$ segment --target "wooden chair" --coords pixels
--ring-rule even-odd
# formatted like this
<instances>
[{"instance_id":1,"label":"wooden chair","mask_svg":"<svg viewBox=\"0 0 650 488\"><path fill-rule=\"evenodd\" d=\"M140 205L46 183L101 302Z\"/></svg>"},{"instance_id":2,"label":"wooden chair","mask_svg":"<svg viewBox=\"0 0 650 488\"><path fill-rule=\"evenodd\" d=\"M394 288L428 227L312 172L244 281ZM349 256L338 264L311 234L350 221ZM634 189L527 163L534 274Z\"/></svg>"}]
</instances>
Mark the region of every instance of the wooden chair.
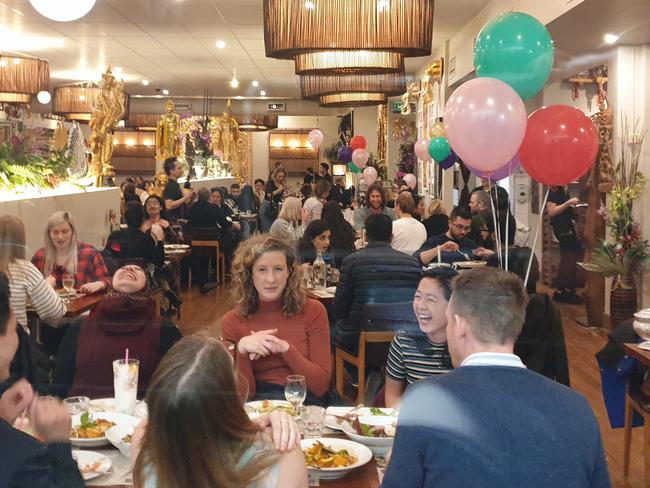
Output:
<instances>
[{"instance_id":1,"label":"wooden chair","mask_svg":"<svg viewBox=\"0 0 650 488\"><path fill-rule=\"evenodd\" d=\"M221 284L225 283L226 266L225 265L225 254L220 249L220 229L217 227L212 227L208 228L190 228L191 238L190 244L193 250L214 248L214 256L216 268L216 275Z\"/></svg>"},{"instance_id":2,"label":"wooden chair","mask_svg":"<svg viewBox=\"0 0 650 488\"><path fill-rule=\"evenodd\" d=\"M628 477L629 471L631 443L632 437L633 418L635 412L643 418L644 424L642 428L643 434L644 477L645 481L644 485L650 487L650 398L639 391L630 391L628 387L625 399L625 414L624 437L624 476Z\"/></svg>"}]
</instances>

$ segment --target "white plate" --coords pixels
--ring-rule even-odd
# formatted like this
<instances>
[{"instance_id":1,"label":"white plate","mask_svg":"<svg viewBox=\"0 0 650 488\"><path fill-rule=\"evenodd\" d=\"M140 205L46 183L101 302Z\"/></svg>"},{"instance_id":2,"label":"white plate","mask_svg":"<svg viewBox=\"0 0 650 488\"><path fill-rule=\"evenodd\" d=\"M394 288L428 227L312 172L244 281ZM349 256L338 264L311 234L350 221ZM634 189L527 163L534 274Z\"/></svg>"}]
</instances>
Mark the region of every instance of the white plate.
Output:
<instances>
[{"instance_id":1,"label":"white plate","mask_svg":"<svg viewBox=\"0 0 650 488\"><path fill-rule=\"evenodd\" d=\"M76 461L80 471L87 466L91 466L98 462L101 464L92 472L81 473L84 480L88 480L96 478L108 472L112 465L110 459L106 456L98 452L81 450L72 450L72 457Z\"/></svg>"},{"instance_id":2,"label":"white plate","mask_svg":"<svg viewBox=\"0 0 650 488\"><path fill-rule=\"evenodd\" d=\"M135 417L123 414L108 412L98 412L91 415L95 419L104 419L113 422L117 425L124 425L135 428L141 420ZM97 447L110 444L106 436L102 436L102 437L89 439L81 438L71 438L69 439L72 445L80 447ZM72 415L72 427L79 426L81 414Z\"/></svg>"},{"instance_id":3,"label":"white plate","mask_svg":"<svg viewBox=\"0 0 650 488\"><path fill-rule=\"evenodd\" d=\"M116 412L116 403L114 398L102 398L90 400L89 405L94 408L94 412ZM138 407L144 403L144 401L137 401L135 411L137 417L138 413ZM146 403L145 408L146 410Z\"/></svg>"},{"instance_id":4,"label":"white plate","mask_svg":"<svg viewBox=\"0 0 650 488\"><path fill-rule=\"evenodd\" d=\"M482 267L487 265L487 261L462 261L458 262L454 262L453 265L458 268L473 268Z\"/></svg>"},{"instance_id":5,"label":"white plate","mask_svg":"<svg viewBox=\"0 0 650 488\"><path fill-rule=\"evenodd\" d=\"M186 251L186 249L165 249L165 254L178 254L185 253Z\"/></svg>"},{"instance_id":6,"label":"white plate","mask_svg":"<svg viewBox=\"0 0 650 488\"><path fill-rule=\"evenodd\" d=\"M369 462L372 458L372 452L364 445L349 440L336 438L327 438L322 437L318 438L306 439L301 440L301 447L303 451L310 448L318 440L326 446L336 450L346 449L349 453L357 458L357 462L350 466L338 468L317 468L307 467L311 471L318 472L319 479L326 480L338 479L344 476L353 470L363 466Z\"/></svg>"},{"instance_id":7,"label":"white plate","mask_svg":"<svg viewBox=\"0 0 650 488\"><path fill-rule=\"evenodd\" d=\"M266 400L262 401L254 401L245 403L245 409L249 417L249 418L253 419L271 412L259 412ZM288 407L290 410L292 407L291 403L287 401L277 400L268 400L268 402L272 405L274 410L279 407Z\"/></svg>"},{"instance_id":8,"label":"white plate","mask_svg":"<svg viewBox=\"0 0 650 488\"><path fill-rule=\"evenodd\" d=\"M344 420L335 416L344 416L356 407L348 407L344 406L340 407L335 406L326 408L326 414L325 425L330 428L336 430L342 430L341 424ZM367 407L363 407L355 410L355 414L359 416L372 416L373 414L371 408ZM381 408L380 411L387 416L397 418L398 412L397 410L390 408Z\"/></svg>"},{"instance_id":9,"label":"white plate","mask_svg":"<svg viewBox=\"0 0 650 488\"><path fill-rule=\"evenodd\" d=\"M164 248L167 250L172 249L186 249L190 248L190 245L184 244L164 244Z\"/></svg>"}]
</instances>

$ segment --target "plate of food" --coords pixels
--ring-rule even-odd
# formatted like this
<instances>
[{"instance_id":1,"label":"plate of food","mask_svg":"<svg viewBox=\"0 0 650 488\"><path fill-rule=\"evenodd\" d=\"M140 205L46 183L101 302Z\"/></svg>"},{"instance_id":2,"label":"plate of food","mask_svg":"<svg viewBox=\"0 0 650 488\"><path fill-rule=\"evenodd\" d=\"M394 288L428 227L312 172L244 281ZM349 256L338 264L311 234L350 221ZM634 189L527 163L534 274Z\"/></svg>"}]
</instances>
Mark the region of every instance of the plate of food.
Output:
<instances>
[{"instance_id":1,"label":"plate of food","mask_svg":"<svg viewBox=\"0 0 650 488\"><path fill-rule=\"evenodd\" d=\"M288 401L276 400L264 400L258 401L247 402L244 407L247 413L251 419L258 417L262 415L266 415L276 410L285 411L290 414L293 414L293 406Z\"/></svg>"},{"instance_id":2,"label":"plate of food","mask_svg":"<svg viewBox=\"0 0 650 488\"><path fill-rule=\"evenodd\" d=\"M106 456L98 452L81 450L72 450L72 456L77 463L80 472L84 480L90 480L98 477L108 472L112 465L110 459Z\"/></svg>"},{"instance_id":3,"label":"plate of food","mask_svg":"<svg viewBox=\"0 0 650 488\"><path fill-rule=\"evenodd\" d=\"M69 440L72 445L80 447L99 447L110 443L105 434L107 430L117 425L125 425L134 428L141 420L129 415L107 412L99 412L92 414L86 412L72 416L72 428Z\"/></svg>"},{"instance_id":4,"label":"plate of food","mask_svg":"<svg viewBox=\"0 0 650 488\"><path fill-rule=\"evenodd\" d=\"M164 244L165 251L166 250L182 250L190 248L190 245L186 244Z\"/></svg>"},{"instance_id":5,"label":"plate of food","mask_svg":"<svg viewBox=\"0 0 650 488\"><path fill-rule=\"evenodd\" d=\"M397 422L397 417L390 415L362 415L350 420L342 421L341 428L346 435L352 440L360 443L369 448L375 456L385 456L393 445Z\"/></svg>"},{"instance_id":6,"label":"plate of food","mask_svg":"<svg viewBox=\"0 0 650 488\"><path fill-rule=\"evenodd\" d=\"M102 398L98 399L93 399L89 401L89 403L92 412L116 412L116 403L115 398ZM146 404L142 401L138 400L136 403L136 407L135 411L137 417L138 415L139 407L144 404L146 410Z\"/></svg>"},{"instance_id":7,"label":"plate of food","mask_svg":"<svg viewBox=\"0 0 650 488\"><path fill-rule=\"evenodd\" d=\"M125 424L121 425L116 425L108 429L105 433L105 435L109 442L114 446L125 456L130 459L131 445L131 439L136 426Z\"/></svg>"},{"instance_id":8,"label":"plate of food","mask_svg":"<svg viewBox=\"0 0 650 488\"><path fill-rule=\"evenodd\" d=\"M325 425L330 428L336 430L342 430L341 424L345 421L351 421L360 416L388 416L396 419L398 413L396 409L388 408L364 407L359 408L355 407L328 407L326 410L326 414Z\"/></svg>"},{"instance_id":9,"label":"plate of food","mask_svg":"<svg viewBox=\"0 0 650 488\"><path fill-rule=\"evenodd\" d=\"M300 443L308 470L318 472L318 478L325 480L329 480L341 478L351 471L364 465L372 459L372 452L364 445L346 439L330 438L322 438L304 439Z\"/></svg>"},{"instance_id":10,"label":"plate of food","mask_svg":"<svg viewBox=\"0 0 650 488\"><path fill-rule=\"evenodd\" d=\"M471 268L475 268L482 267L487 265L487 261L460 261L454 263L454 267L459 268L467 269Z\"/></svg>"}]
</instances>

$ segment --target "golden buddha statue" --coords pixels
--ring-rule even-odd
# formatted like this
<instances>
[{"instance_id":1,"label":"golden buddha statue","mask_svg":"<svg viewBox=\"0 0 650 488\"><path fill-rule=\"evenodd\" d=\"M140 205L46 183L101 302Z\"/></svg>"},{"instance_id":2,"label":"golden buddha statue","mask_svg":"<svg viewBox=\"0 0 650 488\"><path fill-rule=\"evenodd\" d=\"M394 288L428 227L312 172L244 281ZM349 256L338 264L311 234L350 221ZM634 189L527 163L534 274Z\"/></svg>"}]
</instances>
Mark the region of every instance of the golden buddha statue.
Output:
<instances>
[{"instance_id":1,"label":"golden buddha statue","mask_svg":"<svg viewBox=\"0 0 650 488\"><path fill-rule=\"evenodd\" d=\"M160 159L165 159L173 156L180 157L180 142L179 138L180 122L180 116L174 112L175 104L172 100L167 100L165 107L166 111L159 119L156 130L156 156Z\"/></svg>"},{"instance_id":2,"label":"golden buddha statue","mask_svg":"<svg viewBox=\"0 0 650 488\"><path fill-rule=\"evenodd\" d=\"M89 124L92 131L89 141L91 154L90 174L96 178L95 186L101 186L104 178L115 177L115 170L110 164L113 148L113 131L124 114L125 110L125 96L123 92L123 83L115 79L109 68L102 76L102 80L99 85L100 92L97 98Z\"/></svg>"},{"instance_id":3,"label":"golden buddha statue","mask_svg":"<svg viewBox=\"0 0 650 488\"><path fill-rule=\"evenodd\" d=\"M153 193L154 194L162 198L163 196L164 190L167 184L168 180L168 176L163 172L159 172L155 177L155 182L154 186Z\"/></svg>"},{"instance_id":4,"label":"golden buddha statue","mask_svg":"<svg viewBox=\"0 0 650 488\"><path fill-rule=\"evenodd\" d=\"M223 112L222 116L215 117L211 117L208 127L211 139L211 150L214 152L220 149L223 153L223 161L230 163L233 175L238 179L242 179L242 166L238 148L240 136L239 125L231 110L231 103L228 99L227 107L227 111Z\"/></svg>"}]
</instances>

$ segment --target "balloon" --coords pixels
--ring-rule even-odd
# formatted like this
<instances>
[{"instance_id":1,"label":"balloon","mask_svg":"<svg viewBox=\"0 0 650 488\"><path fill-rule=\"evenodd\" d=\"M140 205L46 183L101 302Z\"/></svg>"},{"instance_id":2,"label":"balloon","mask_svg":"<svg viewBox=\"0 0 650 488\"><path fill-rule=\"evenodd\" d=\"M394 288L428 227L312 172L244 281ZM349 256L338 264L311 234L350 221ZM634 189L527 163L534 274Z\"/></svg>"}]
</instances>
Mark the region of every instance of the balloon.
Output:
<instances>
[{"instance_id":1,"label":"balloon","mask_svg":"<svg viewBox=\"0 0 650 488\"><path fill-rule=\"evenodd\" d=\"M223 160L224 156L224 154L222 150L218 149L214 151L214 156L219 159L222 160Z\"/></svg>"},{"instance_id":2,"label":"balloon","mask_svg":"<svg viewBox=\"0 0 650 488\"><path fill-rule=\"evenodd\" d=\"M525 100L540 91L549 77L553 65L554 53L553 41L547 29L535 18L527 14L519 12L508 12L495 17L483 27L475 41L474 50L474 65L478 77L489 77L498 79L507 83Z\"/></svg>"},{"instance_id":3,"label":"balloon","mask_svg":"<svg viewBox=\"0 0 650 488\"><path fill-rule=\"evenodd\" d=\"M349 142L349 146L352 150L353 151L357 149L366 149L367 144L366 140L363 136L359 135L356 135L351 138Z\"/></svg>"},{"instance_id":4,"label":"balloon","mask_svg":"<svg viewBox=\"0 0 650 488\"><path fill-rule=\"evenodd\" d=\"M440 121L436 121L430 129L429 132L429 137L432 139L439 137L446 137L446 134L444 128L444 124Z\"/></svg>"},{"instance_id":5,"label":"balloon","mask_svg":"<svg viewBox=\"0 0 650 488\"><path fill-rule=\"evenodd\" d=\"M343 162L348 163L352 161L352 153L351 149L347 146L342 146L338 148L337 156L338 160Z\"/></svg>"},{"instance_id":6,"label":"balloon","mask_svg":"<svg viewBox=\"0 0 650 488\"><path fill-rule=\"evenodd\" d=\"M364 168L366 165L369 158L368 152L364 149L355 149L352 154L352 162L359 168Z\"/></svg>"},{"instance_id":7,"label":"balloon","mask_svg":"<svg viewBox=\"0 0 650 488\"><path fill-rule=\"evenodd\" d=\"M324 137L323 132L318 129L314 129L309 132L308 136L308 140L310 144L313 148L317 150L321 145L323 141Z\"/></svg>"},{"instance_id":8,"label":"balloon","mask_svg":"<svg viewBox=\"0 0 650 488\"><path fill-rule=\"evenodd\" d=\"M520 160L518 155L515 155L511 160L502 167L495 170L491 172L486 172L472 168L472 167L466 164L464 165L474 174L480 178L488 178L493 181L498 181L505 178L514 172L520 165Z\"/></svg>"},{"instance_id":9,"label":"balloon","mask_svg":"<svg viewBox=\"0 0 650 488\"><path fill-rule=\"evenodd\" d=\"M438 162L439 166L444 170L451 168L457 161L458 157L452 148L449 155L445 160Z\"/></svg>"},{"instance_id":10,"label":"balloon","mask_svg":"<svg viewBox=\"0 0 650 488\"><path fill-rule=\"evenodd\" d=\"M414 150L419 160L428 161L432 159L429 153L429 149L430 141L427 137L426 139L421 139L416 142L414 146Z\"/></svg>"},{"instance_id":11,"label":"balloon","mask_svg":"<svg viewBox=\"0 0 650 488\"><path fill-rule=\"evenodd\" d=\"M449 143L447 139L443 137L438 137L431 140L429 147L429 153L434 160L438 161L442 161L446 159L449 155L451 150Z\"/></svg>"},{"instance_id":12,"label":"balloon","mask_svg":"<svg viewBox=\"0 0 650 488\"><path fill-rule=\"evenodd\" d=\"M353 173L360 173L361 171L361 169L357 167L354 163L350 162L347 166L349 171Z\"/></svg>"},{"instance_id":13,"label":"balloon","mask_svg":"<svg viewBox=\"0 0 650 488\"><path fill-rule=\"evenodd\" d=\"M519 151L519 156L523 167L534 180L547 185L558 186L567 184L584 174L594 164L598 149L598 136L591 120L579 109L563 105L552 105L547 107L543 107L531 114L523 143Z\"/></svg>"},{"instance_id":14,"label":"balloon","mask_svg":"<svg viewBox=\"0 0 650 488\"><path fill-rule=\"evenodd\" d=\"M513 89L504 82L491 78L475 78L461 85L451 96L446 105L444 115L444 124L449 143L460 159L476 169L484 171L492 171L503 166L516 154L526 132L527 118L526 110L521 99Z\"/></svg>"},{"instance_id":15,"label":"balloon","mask_svg":"<svg viewBox=\"0 0 650 488\"><path fill-rule=\"evenodd\" d=\"M378 176L377 172L375 168L371 166L367 166L367 167L363 169L362 176L364 180L368 185L372 185L376 180Z\"/></svg>"},{"instance_id":16,"label":"balloon","mask_svg":"<svg viewBox=\"0 0 650 488\"><path fill-rule=\"evenodd\" d=\"M415 188L417 184L417 180L416 176L410 173L409 173L405 175L404 175L403 179L406 184L411 190L415 189Z\"/></svg>"}]
</instances>

